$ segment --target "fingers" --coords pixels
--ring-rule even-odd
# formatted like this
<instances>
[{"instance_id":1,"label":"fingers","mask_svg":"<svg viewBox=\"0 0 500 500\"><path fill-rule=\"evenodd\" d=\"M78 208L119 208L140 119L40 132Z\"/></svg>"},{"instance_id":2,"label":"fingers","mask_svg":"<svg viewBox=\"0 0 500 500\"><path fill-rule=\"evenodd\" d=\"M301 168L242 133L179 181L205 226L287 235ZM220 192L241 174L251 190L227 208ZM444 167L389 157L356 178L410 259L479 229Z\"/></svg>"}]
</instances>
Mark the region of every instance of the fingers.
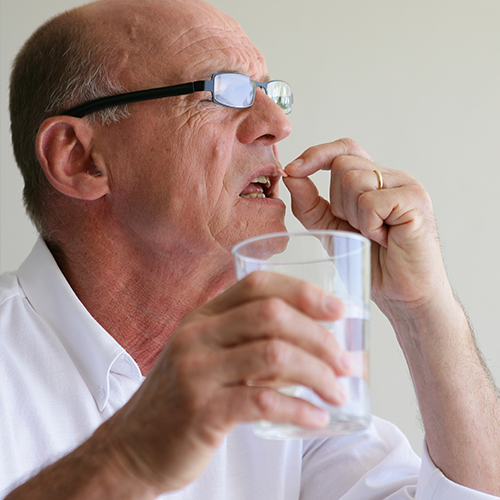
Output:
<instances>
[{"instance_id":1,"label":"fingers","mask_svg":"<svg viewBox=\"0 0 500 500\"><path fill-rule=\"evenodd\" d=\"M332 197L331 209L334 216L344 219L355 229L365 236L384 247L388 245L389 230L394 239L401 244L410 236L411 232L418 232L418 228L424 226L427 219L432 219L432 209L428 195L421 185L408 173L377 167L383 176L384 189L378 189L378 180L372 164L366 165L361 162L357 161L355 170L352 163L348 160L340 163L339 168L332 177L331 189ZM349 163L348 169L344 168L343 163Z\"/></svg>"},{"instance_id":2,"label":"fingers","mask_svg":"<svg viewBox=\"0 0 500 500\"><path fill-rule=\"evenodd\" d=\"M341 375L348 375L350 368L348 355L339 346L331 332L317 322L339 320L344 314L344 305L340 300L311 283L284 275L267 272L254 272L236 284L213 301L195 312L199 324L203 326L203 341L208 344L225 348L266 339L278 339L297 347L322 360Z\"/></svg>"},{"instance_id":3,"label":"fingers","mask_svg":"<svg viewBox=\"0 0 500 500\"><path fill-rule=\"evenodd\" d=\"M292 211L295 216L307 229L312 230L330 229L333 230L344 230L348 231L353 229L348 222L341 218L335 216L328 201L321 197L315 185L312 180L306 177L302 178L287 177L282 180L291 194L292 207Z\"/></svg>"},{"instance_id":4,"label":"fingers","mask_svg":"<svg viewBox=\"0 0 500 500\"><path fill-rule=\"evenodd\" d=\"M328 229L355 230L382 246L387 247L390 226L401 226L407 223L413 229L424 223L426 214L432 218L432 210L428 196L420 184L407 173L378 166L370 158L354 141L343 139L334 143L317 146L308 150L296 160L285 168L290 177L283 179L292 196L292 209L297 218L309 229ZM320 197L311 180L305 176L320 169L331 170L330 203ZM380 171L383 181L383 189L379 189L379 180L375 170Z\"/></svg>"},{"instance_id":5,"label":"fingers","mask_svg":"<svg viewBox=\"0 0 500 500\"><path fill-rule=\"evenodd\" d=\"M226 389L220 396L221 405L217 405L219 416L228 422L245 422L263 420L295 425L312 429L322 429L328 424L330 418L327 412L302 399L290 397L266 387L237 387Z\"/></svg>"},{"instance_id":6,"label":"fingers","mask_svg":"<svg viewBox=\"0 0 500 500\"><path fill-rule=\"evenodd\" d=\"M333 142L311 147L291 163L285 169L287 174L293 177L303 177L311 175L320 170L331 170L331 164L337 157L349 155L361 158L371 162L370 156L355 141L345 138Z\"/></svg>"},{"instance_id":7,"label":"fingers","mask_svg":"<svg viewBox=\"0 0 500 500\"><path fill-rule=\"evenodd\" d=\"M405 195L401 190L395 191L395 186L401 185L401 179L397 180L393 174L386 170L382 177L385 189L378 189L379 181L371 163L367 169L364 164L358 165L358 169L349 169L338 173L332 178L331 189L332 202L331 207L332 212L337 217L347 221L352 227L360 232L365 236L385 247L387 246L388 224L388 219L392 212L400 206L400 198Z\"/></svg>"},{"instance_id":8,"label":"fingers","mask_svg":"<svg viewBox=\"0 0 500 500\"><path fill-rule=\"evenodd\" d=\"M279 297L291 306L317 320L336 320L343 316L344 310L342 302L337 298L326 292L312 283L294 278L285 275L268 272L254 272L234 285L228 290L198 310L200 314L214 315L238 306L248 302L274 297Z\"/></svg>"},{"instance_id":9,"label":"fingers","mask_svg":"<svg viewBox=\"0 0 500 500\"><path fill-rule=\"evenodd\" d=\"M337 216L355 224L352 226L358 229L357 218L357 208L359 197L365 193L378 191L378 180L374 171L375 167L380 171L382 176L385 187L384 189L389 189L390 181L388 171L378 166L371 162L361 161L357 159L343 158L338 160L335 166L336 168L332 175L330 190L332 205L332 212Z\"/></svg>"},{"instance_id":10,"label":"fingers","mask_svg":"<svg viewBox=\"0 0 500 500\"><path fill-rule=\"evenodd\" d=\"M300 351L319 360L339 375L348 375L350 371L350 358L339 346L331 332L312 318L296 309L279 297L273 296L253 300L210 317L191 315L191 321L198 324L200 329L199 338L208 348L235 353L241 352L234 348L247 345L263 347L291 346L295 352ZM259 373L248 373L245 380L260 380L263 375ZM224 382L237 383L238 379L230 378ZM244 362L243 356L241 362L234 359L233 364L239 365ZM256 354L248 350L246 355L252 357ZM335 298L335 308L339 303L343 310L343 305ZM267 378L272 379L278 375L268 374ZM269 369L282 369L279 364ZM258 359L268 359L260 354ZM250 275L245 280L253 281ZM289 382L298 383L297 379ZM277 274L273 279L281 277Z\"/></svg>"},{"instance_id":11,"label":"fingers","mask_svg":"<svg viewBox=\"0 0 500 500\"><path fill-rule=\"evenodd\" d=\"M368 154L355 142L349 139L340 139L340 140L310 148L285 168L289 177L282 179L291 194L293 213L307 229L353 230L357 228L349 223L343 208L343 201L342 176L347 172L361 168L373 171L374 164ZM330 203L320 196L314 184L308 176L320 170L331 170Z\"/></svg>"},{"instance_id":12,"label":"fingers","mask_svg":"<svg viewBox=\"0 0 500 500\"><path fill-rule=\"evenodd\" d=\"M327 329L313 320L295 311L285 304L274 299L263 303L252 304L240 310L228 313L222 319L228 326L223 329L218 327L212 338L213 344L223 349L237 347L243 345L257 346L262 349L267 348L272 349L281 349L292 348L294 353L298 351L303 352L308 356L312 356L339 375L348 375L351 369L349 356L339 346L332 333ZM247 380L261 380L261 373L248 374ZM260 354L260 359L267 359L269 351ZM282 369L278 362L274 369ZM273 314L277 309L282 309L279 313ZM263 315L257 312L266 310ZM233 353L239 352L233 349ZM278 361L282 360L278 355Z\"/></svg>"},{"instance_id":13,"label":"fingers","mask_svg":"<svg viewBox=\"0 0 500 500\"><path fill-rule=\"evenodd\" d=\"M221 383L228 387L240 385L263 386L278 389L298 385L309 387L323 399L331 404L340 405L344 403L346 398L343 389L331 367L320 359L293 345L276 339L271 339L238 346L231 349L220 351L216 364L213 368L214 376L221 377ZM342 367L345 375L345 367Z\"/></svg>"}]
</instances>

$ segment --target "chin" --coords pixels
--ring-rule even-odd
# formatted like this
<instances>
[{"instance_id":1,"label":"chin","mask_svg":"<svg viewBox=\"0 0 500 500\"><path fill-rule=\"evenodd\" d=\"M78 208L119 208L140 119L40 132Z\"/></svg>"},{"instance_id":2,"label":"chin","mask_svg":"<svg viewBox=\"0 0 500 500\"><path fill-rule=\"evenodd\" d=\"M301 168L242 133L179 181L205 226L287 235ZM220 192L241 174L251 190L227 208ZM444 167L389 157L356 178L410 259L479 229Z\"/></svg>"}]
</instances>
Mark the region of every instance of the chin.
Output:
<instances>
[{"instance_id":1,"label":"chin","mask_svg":"<svg viewBox=\"0 0 500 500\"><path fill-rule=\"evenodd\" d=\"M266 234L287 231L285 224L285 207L283 203L274 203L271 211L267 206L267 210L263 210L261 206L259 210L254 207L250 214L248 210L233 211L231 223L226 224L226 228L222 231L218 233L217 238L220 244L226 249L230 251L235 245L246 239Z\"/></svg>"},{"instance_id":2,"label":"chin","mask_svg":"<svg viewBox=\"0 0 500 500\"><path fill-rule=\"evenodd\" d=\"M287 229L285 225L284 221L277 221L272 224L267 224L263 226L259 227L251 227L247 229L249 229L246 233L241 236L239 240L234 242L234 245L246 239L266 234L281 232L287 232Z\"/></svg>"}]
</instances>

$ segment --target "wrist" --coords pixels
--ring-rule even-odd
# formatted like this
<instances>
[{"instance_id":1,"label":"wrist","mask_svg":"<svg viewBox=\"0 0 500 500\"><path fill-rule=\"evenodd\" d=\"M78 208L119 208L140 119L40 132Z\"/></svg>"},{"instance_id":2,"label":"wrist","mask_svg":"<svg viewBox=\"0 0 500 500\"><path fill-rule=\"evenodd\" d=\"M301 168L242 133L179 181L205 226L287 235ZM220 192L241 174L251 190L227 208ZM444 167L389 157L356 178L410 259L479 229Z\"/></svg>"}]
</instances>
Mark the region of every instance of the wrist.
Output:
<instances>
[{"instance_id":1,"label":"wrist","mask_svg":"<svg viewBox=\"0 0 500 500\"><path fill-rule=\"evenodd\" d=\"M71 500L86 500L90 498L96 500L140 500L152 500L160 494L139 481L123 467L118 455L109 444L106 434L106 422L86 441L73 451L56 462L45 468L35 476L14 490L7 496L5 500L43 500L49 498L56 500L60 499Z\"/></svg>"},{"instance_id":2,"label":"wrist","mask_svg":"<svg viewBox=\"0 0 500 500\"><path fill-rule=\"evenodd\" d=\"M116 426L118 414L101 425L95 432L91 439L101 443L101 473L100 481L102 488L106 488L111 494L106 498L153 500L165 491L152 480L146 466L138 461L137 454L133 452L135 443L130 443L130 436L122 435L120 425Z\"/></svg>"},{"instance_id":3,"label":"wrist","mask_svg":"<svg viewBox=\"0 0 500 500\"><path fill-rule=\"evenodd\" d=\"M131 499L152 500L158 497L162 492L143 478L130 464L122 447L117 445L115 432L112 425L113 417L100 426L89 440L82 445L82 454L88 446L88 455L92 457L90 460L95 468L95 474L88 485L88 492L99 492L105 500L120 499ZM94 498L91 494L85 498ZM95 498L102 498L97 494Z\"/></svg>"},{"instance_id":4,"label":"wrist","mask_svg":"<svg viewBox=\"0 0 500 500\"><path fill-rule=\"evenodd\" d=\"M445 282L436 286L419 300L407 301L390 300L377 298L375 302L388 319L393 327L399 342L403 350L417 348L427 341L435 342L439 339L444 341L447 335L452 335L456 340L460 332L470 334L468 322L462 307L455 297L449 283Z\"/></svg>"}]
</instances>

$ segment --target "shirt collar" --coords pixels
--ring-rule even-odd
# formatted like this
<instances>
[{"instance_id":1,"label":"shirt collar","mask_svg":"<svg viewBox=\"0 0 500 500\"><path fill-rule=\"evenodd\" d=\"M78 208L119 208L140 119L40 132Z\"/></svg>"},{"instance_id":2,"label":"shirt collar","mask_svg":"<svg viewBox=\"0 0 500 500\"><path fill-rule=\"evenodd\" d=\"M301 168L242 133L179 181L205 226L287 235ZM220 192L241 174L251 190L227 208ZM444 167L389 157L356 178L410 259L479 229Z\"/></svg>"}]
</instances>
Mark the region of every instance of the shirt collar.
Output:
<instances>
[{"instance_id":1,"label":"shirt collar","mask_svg":"<svg viewBox=\"0 0 500 500\"><path fill-rule=\"evenodd\" d=\"M20 282L29 301L34 309L54 330L75 364L93 396L100 411L105 409L109 397L109 375L112 371L133 379L142 380L140 369L131 356L99 324L85 308L71 288L42 238L40 236L32 251L20 268L18 274Z\"/></svg>"}]
</instances>

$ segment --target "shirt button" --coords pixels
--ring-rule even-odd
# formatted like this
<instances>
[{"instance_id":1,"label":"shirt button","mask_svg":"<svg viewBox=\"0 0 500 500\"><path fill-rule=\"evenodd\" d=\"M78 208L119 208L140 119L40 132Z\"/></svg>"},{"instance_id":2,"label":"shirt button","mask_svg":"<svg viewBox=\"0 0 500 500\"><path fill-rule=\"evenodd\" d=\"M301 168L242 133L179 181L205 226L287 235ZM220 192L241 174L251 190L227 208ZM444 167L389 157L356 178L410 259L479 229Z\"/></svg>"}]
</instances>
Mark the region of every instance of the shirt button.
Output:
<instances>
[{"instance_id":1,"label":"shirt button","mask_svg":"<svg viewBox=\"0 0 500 500\"><path fill-rule=\"evenodd\" d=\"M101 386L99 386L97 392L97 398L100 400L104 399L105 395L105 392L103 387Z\"/></svg>"}]
</instances>

